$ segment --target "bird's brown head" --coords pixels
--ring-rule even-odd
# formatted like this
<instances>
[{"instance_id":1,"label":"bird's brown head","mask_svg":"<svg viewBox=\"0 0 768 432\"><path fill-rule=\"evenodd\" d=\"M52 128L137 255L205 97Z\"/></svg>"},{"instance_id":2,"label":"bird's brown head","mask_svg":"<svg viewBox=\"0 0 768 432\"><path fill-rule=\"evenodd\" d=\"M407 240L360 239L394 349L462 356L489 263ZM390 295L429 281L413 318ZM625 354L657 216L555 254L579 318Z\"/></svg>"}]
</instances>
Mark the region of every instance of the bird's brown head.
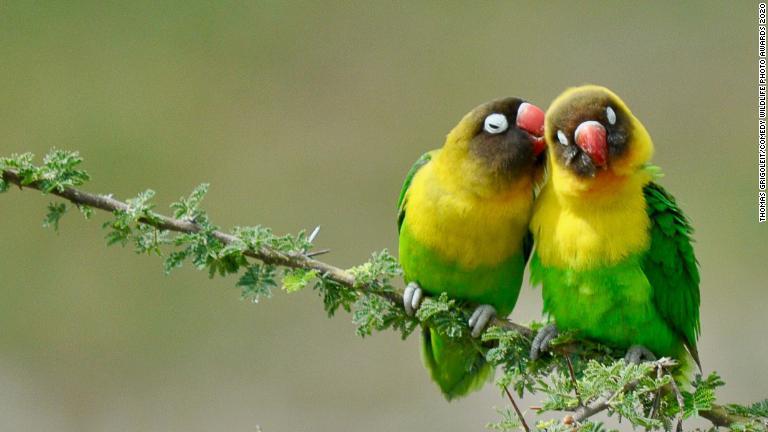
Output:
<instances>
[{"instance_id":1,"label":"bird's brown head","mask_svg":"<svg viewBox=\"0 0 768 432\"><path fill-rule=\"evenodd\" d=\"M465 171L469 176L471 172L484 172L499 180L513 180L530 173L537 164L542 165L546 145L544 141L544 112L536 106L519 98L508 97L483 104L470 111L449 134L444 149L452 154L454 159L474 167Z\"/></svg>"},{"instance_id":2,"label":"bird's brown head","mask_svg":"<svg viewBox=\"0 0 768 432\"><path fill-rule=\"evenodd\" d=\"M599 177L604 173L608 176L620 176L630 174L649 160L653 151L653 144L643 125L634 116L619 97L607 88L591 85L569 89L554 100L546 114L545 137L554 169L563 169L578 178L587 180Z\"/></svg>"}]
</instances>

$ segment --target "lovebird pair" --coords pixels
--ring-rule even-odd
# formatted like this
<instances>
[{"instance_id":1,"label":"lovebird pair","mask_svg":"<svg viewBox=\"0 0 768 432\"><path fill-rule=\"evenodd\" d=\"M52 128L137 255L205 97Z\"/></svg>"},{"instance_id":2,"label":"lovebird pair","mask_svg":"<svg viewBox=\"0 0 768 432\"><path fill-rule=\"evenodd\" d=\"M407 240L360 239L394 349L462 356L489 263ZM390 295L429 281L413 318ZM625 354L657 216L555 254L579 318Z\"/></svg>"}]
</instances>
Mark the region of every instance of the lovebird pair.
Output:
<instances>
[{"instance_id":1,"label":"lovebird pair","mask_svg":"<svg viewBox=\"0 0 768 432\"><path fill-rule=\"evenodd\" d=\"M690 236L693 230L672 196L654 181L659 169L648 164L654 149L648 132L617 95L603 87L589 85L570 89L557 97L546 112L519 98L506 98L482 104L468 113L448 135L442 148L426 153L413 165L404 182L398 205L399 256L407 285L403 300L407 314L417 310L424 295L445 294L478 305L468 322L473 337L478 337L492 317L509 315L517 301L526 264L530 258L531 283L542 286L544 311L554 322L540 331L533 341L531 357L540 357L559 330L576 330L580 336L628 351L625 359L635 362L666 356L677 359L687 371L693 362L699 363L696 341L699 334L699 276ZM476 348L454 341L425 326L423 330L423 362L448 400L480 388L494 372Z\"/></svg>"}]
</instances>

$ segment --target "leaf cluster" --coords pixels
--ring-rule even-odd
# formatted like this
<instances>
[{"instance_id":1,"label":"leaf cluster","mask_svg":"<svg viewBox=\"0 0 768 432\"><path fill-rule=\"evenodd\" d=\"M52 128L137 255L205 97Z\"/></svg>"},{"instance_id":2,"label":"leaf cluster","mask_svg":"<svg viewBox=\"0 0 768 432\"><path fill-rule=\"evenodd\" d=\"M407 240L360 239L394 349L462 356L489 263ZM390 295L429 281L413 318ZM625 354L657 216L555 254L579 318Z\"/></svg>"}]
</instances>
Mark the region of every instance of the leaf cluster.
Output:
<instances>
[{"instance_id":1,"label":"leaf cluster","mask_svg":"<svg viewBox=\"0 0 768 432\"><path fill-rule=\"evenodd\" d=\"M7 171L13 171L19 178L22 186L35 184L44 194L63 191L67 188L79 186L91 179L87 172L78 168L83 161L78 152L54 149L44 156L43 165L35 165L33 153L13 154L9 157L0 157L0 173ZM50 227L58 231L60 218L66 213L67 207L65 203L49 203L43 222L43 227ZM6 180L4 175L0 175L0 193L5 192L9 189L10 183ZM85 217L89 218L93 210L86 206L78 206Z\"/></svg>"}]
</instances>

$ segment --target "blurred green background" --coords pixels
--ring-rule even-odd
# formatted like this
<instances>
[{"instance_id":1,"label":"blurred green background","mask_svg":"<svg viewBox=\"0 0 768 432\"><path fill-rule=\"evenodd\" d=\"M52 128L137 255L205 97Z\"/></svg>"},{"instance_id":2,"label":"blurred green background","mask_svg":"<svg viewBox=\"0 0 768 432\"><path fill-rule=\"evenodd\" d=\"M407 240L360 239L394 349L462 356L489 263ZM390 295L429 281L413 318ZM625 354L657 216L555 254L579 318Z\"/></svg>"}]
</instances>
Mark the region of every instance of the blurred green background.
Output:
<instances>
[{"instance_id":1,"label":"blurred green background","mask_svg":"<svg viewBox=\"0 0 768 432\"><path fill-rule=\"evenodd\" d=\"M697 252L703 270L701 355L706 371L718 370L729 384L720 392L725 401L744 402L766 397L767 311L765 251L768 227L757 225L756 74L756 3L675 3L411 2L252 2L164 1L4 2L0 11L0 154L29 151L42 155L52 146L80 150L94 179L86 189L125 198L152 187L163 207L205 180L213 184L206 203L214 222L222 226L265 224L282 233L323 225L318 245L333 249L326 259L342 267L358 264L381 247L396 251L395 202L404 173L421 153L436 146L464 113L481 102L505 95L520 95L544 107L565 87L590 82L607 85L619 93L651 132L657 147L655 162L665 169L663 184L674 193L697 227ZM212 280L188 267L165 277L159 259L104 246L101 214L88 223L74 213L64 219L60 235L40 227L47 199L34 192L12 190L0 197L0 419L4 430L113 431L227 430L302 431L481 430L504 402L493 386L458 402L446 404L421 367L417 336L402 343L393 332L363 339L356 336L347 314L328 320L315 293L281 294L257 305L239 300L234 278ZM512 318L521 322L539 317L540 292L525 288Z\"/></svg>"}]
</instances>

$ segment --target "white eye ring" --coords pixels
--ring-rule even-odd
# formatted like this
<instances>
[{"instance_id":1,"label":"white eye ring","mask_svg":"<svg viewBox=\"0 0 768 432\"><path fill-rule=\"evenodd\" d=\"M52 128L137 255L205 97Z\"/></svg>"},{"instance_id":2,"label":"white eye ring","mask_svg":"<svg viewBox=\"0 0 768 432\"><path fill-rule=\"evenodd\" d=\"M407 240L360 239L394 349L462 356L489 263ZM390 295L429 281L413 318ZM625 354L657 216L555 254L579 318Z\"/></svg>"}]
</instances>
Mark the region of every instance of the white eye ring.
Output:
<instances>
[{"instance_id":1,"label":"white eye ring","mask_svg":"<svg viewBox=\"0 0 768 432\"><path fill-rule=\"evenodd\" d=\"M616 113L610 106L606 108L606 114L609 124L614 125L616 122Z\"/></svg>"},{"instance_id":2,"label":"white eye ring","mask_svg":"<svg viewBox=\"0 0 768 432\"><path fill-rule=\"evenodd\" d=\"M557 137L561 145L567 146L569 143L568 144L568 139L565 134L562 130L558 130L557 133Z\"/></svg>"},{"instance_id":3,"label":"white eye ring","mask_svg":"<svg viewBox=\"0 0 768 432\"><path fill-rule=\"evenodd\" d=\"M484 125L484 130L491 134L498 134L503 132L508 129L508 121L506 117L502 114L496 113L492 113L485 118Z\"/></svg>"}]
</instances>

